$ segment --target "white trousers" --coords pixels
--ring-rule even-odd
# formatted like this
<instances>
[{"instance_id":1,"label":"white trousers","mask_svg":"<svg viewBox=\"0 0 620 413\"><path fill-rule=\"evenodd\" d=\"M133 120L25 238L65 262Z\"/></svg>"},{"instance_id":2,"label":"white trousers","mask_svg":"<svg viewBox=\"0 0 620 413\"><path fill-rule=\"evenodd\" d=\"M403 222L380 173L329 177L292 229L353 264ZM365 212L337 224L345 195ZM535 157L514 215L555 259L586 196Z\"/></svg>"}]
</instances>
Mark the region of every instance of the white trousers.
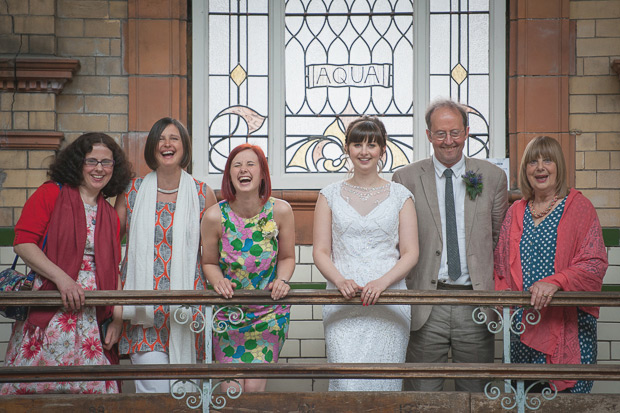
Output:
<instances>
[{"instance_id":1,"label":"white trousers","mask_svg":"<svg viewBox=\"0 0 620 413\"><path fill-rule=\"evenodd\" d=\"M170 380L134 380L136 393L170 393ZM132 364L169 364L169 355L164 352L155 351L151 352L145 352L133 353L130 357Z\"/></svg>"}]
</instances>

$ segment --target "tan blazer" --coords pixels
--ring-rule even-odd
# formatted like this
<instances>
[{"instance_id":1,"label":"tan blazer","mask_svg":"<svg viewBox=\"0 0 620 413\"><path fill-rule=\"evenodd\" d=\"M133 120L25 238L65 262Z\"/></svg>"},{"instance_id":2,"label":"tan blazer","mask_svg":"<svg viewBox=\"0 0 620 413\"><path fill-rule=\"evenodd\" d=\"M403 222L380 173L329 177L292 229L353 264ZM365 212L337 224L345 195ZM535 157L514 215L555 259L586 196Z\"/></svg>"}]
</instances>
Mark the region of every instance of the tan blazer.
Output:
<instances>
[{"instance_id":1,"label":"tan blazer","mask_svg":"<svg viewBox=\"0 0 620 413\"><path fill-rule=\"evenodd\" d=\"M485 160L466 158L466 170L482 174L483 190L473 201L465 194L465 218L466 256L468 268L474 290L494 290L493 269L493 251L498 239L501 225L508 206L507 182L505 173L498 167ZM419 259L417 264L407 276L406 281L408 289L417 290L435 290L437 286L438 274L442 252L442 228L436 189L435 171L432 159L428 158L411 164L395 172L392 179L408 188L414 195L418 223L419 245ZM417 331L426 323L432 309L432 305L413 305L412 311L411 331Z\"/></svg>"}]
</instances>

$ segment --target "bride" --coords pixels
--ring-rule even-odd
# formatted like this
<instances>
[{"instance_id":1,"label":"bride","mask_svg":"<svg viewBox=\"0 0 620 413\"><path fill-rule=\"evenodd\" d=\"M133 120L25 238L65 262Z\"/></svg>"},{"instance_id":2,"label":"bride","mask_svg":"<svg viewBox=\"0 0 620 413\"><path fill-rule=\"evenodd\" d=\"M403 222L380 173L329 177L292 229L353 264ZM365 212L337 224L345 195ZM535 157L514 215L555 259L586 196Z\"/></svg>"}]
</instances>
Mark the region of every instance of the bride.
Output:
<instances>
[{"instance_id":1,"label":"bride","mask_svg":"<svg viewBox=\"0 0 620 413\"><path fill-rule=\"evenodd\" d=\"M361 305L326 305L322 310L328 363L404 363L410 328L410 305L375 305L385 289L406 289L404 278L418 261L417 219L412 195L403 185L385 180L378 175L386 148L387 135L383 123L375 117L364 116L349 124L346 134L345 149L353 165L353 175L350 179L334 183L321 190L315 209L313 258L316 265L326 279L328 289L338 289L346 299L353 300L359 294ZM329 391L399 391L402 387L402 379L330 379Z\"/></svg>"}]
</instances>

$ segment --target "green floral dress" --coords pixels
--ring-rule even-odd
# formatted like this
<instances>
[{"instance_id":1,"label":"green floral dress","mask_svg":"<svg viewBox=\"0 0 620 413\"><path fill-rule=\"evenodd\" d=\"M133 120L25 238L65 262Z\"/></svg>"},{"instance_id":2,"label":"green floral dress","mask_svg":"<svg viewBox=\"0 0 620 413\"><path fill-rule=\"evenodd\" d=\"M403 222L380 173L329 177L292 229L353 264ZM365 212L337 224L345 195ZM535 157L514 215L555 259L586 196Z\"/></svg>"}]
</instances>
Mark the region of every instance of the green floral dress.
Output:
<instances>
[{"instance_id":1,"label":"green floral dress","mask_svg":"<svg viewBox=\"0 0 620 413\"><path fill-rule=\"evenodd\" d=\"M277 226L273 216L274 198L270 198L258 215L248 219L237 216L232 210L228 201L219 202L222 218L222 236L219 244L220 258L220 267L225 277L231 280L237 290L264 290L275 279L278 249ZM214 331L213 342L215 361L221 363L265 363L276 362L287 335L290 318L290 305L251 305L247 306L214 307L217 325L214 330L226 330L221 332ZM239 320L239 309L243 314Z\"/></svg>"}]
</instances>

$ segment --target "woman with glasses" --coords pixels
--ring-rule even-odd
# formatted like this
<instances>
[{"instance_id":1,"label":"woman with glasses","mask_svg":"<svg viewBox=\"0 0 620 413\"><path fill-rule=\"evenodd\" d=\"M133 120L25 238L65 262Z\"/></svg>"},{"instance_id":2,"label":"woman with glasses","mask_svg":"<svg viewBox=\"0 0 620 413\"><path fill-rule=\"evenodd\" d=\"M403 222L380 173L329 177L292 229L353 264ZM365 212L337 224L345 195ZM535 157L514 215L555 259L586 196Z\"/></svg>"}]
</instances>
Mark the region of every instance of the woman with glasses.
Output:
<instances>
[{"instance_id":1,"label":"woman with glasses","mask_svg":"<svg viewBox=\"0 0 620 413\"><path fill-rule=\"evenodd\" d=\"M608 265L607 254L597 213L590 201L578 191L568 187L566 164L561 147L557 140L547 136L540 136L533 139L525 148L519 170L519 186L524 198L514 203L506 214L495 251L494 268L496 290L527 291L531 294L531 306L540 312L537 325L528 325L520 336L513 334L511 341L511 359L513 363L556 364L597 364L597 320L599 313L599 307L550 307L556 291L600 291ZM574 393L590 393L594 381L578 380L552 380L558 391ZM514 316L513 327L519 325L530 308Z\"/></svg>"},{"instance_id":2,"label":"woman with glasses","mask_svg":"<svg viewBox=\"0 0 620 413\"><path fill-rule=\"evenodd\" d=\"M63 303L62 307L31 307L27 319L14 324L5 359L5 366L32 366L105 365L118 363L118 356L112 347L118 341L121 323L121 307L105 306L98 307L84 306L86 290L114 290L119 288L120 230L119 220L113 208L105 199L122 193L131 178L131 167L117 143L110 137L102 133L88 133L81 136L59 153L49 168L48 174L51 180L42 184L27 201L15 229L14 250L36 274L33 290L59 290ZM119 391L116 381L7 383L2 386L0 394L55 393L115 393ZM106 320L110 320L110 326L105 334L101 327Z\"/></svg>"},{"instance_id":3,"label":"woman with glasses","mask_svg":"<svg viewBox=\"0 0 620 413\"><path fill-rule=\"evenodd\" d=\"M205 282L200 266L200 220L207 208L216 203L214 192L207 184L194 179L184 169L191 164L191 141L186 128L177 120L166 117L157 121L150 130L144 147L144 157L147 164L154 171L143 177L133 179L122 197L117 198L115 206L121 221L121 236L127 233L127 245L121 273L124 290L205 290ZM189 364L204 356L204 344L200 335L195 336L187 326L176 322L171 306L165 305L123 306L124 326L119 344L119 350L122 355L129 355L133 364ZM169 393L169 380L135 380L136 393ZM188 318L196 315L187 313Z\"/></svg>"}]
</instances>

